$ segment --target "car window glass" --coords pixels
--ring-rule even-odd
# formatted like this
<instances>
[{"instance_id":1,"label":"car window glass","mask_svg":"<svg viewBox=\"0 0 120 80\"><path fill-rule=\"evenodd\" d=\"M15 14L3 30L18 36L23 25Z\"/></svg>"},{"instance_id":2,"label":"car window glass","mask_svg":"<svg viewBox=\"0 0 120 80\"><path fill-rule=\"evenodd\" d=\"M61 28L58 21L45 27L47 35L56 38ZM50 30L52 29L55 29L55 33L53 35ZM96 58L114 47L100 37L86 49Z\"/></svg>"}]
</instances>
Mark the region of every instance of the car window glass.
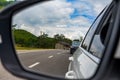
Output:
<instances>
[{"instance_id":1,"label":"car window glass","mask_svg":"<svg viewBox=\"0 0 120 80\"><path fill-rule=\"evenodd\" d=\"M96 29L105 11L105 9L101 14L100 16L99 14L99 16L93 24L88 33L87 34L87 35L82 45L83 48L87 50L91 41L92 37L93 36Z\"/></svg>"},{"instance_id":2,"label":"car window glass","mask_svg":"<svg viewBox=\"0 0 120 80\"><path fill-rule=\"evenodd\" d=\"M104 49L104 45L101 43L100 36L99 35L95 35L95 36L92 43L90 50L91 53L95 56L101 58L101 54Z\"/></svg>"},{"instance_id":3,"label":"car window glass","mask_svg":"<svg viewBox=\"0 0 120 80\"><path fill-rule=\"evenodd\" d=\"M72 46L79 46L80 44L80 42L78 41L73 41L72 44Z\"/></svg>"},{"instance_id":4,"label":"car window glass","mask_svg":"<svg viewBox=\"0 0 120 80\"><path fill-rule=\"evenodd\" d=\"M102 29L103 30L100 30L99 34L95 34L94 39L93 37L93 41L90 48L90 52L95 56L99 58L103 57L102 56L102 54L105 48L104 42L106 38L106 36L109 30L108 31L109 27L111 18L111 14L109 15L108 16L104 22L102 26L103 26Z\"/></svg>"}]
</instances>

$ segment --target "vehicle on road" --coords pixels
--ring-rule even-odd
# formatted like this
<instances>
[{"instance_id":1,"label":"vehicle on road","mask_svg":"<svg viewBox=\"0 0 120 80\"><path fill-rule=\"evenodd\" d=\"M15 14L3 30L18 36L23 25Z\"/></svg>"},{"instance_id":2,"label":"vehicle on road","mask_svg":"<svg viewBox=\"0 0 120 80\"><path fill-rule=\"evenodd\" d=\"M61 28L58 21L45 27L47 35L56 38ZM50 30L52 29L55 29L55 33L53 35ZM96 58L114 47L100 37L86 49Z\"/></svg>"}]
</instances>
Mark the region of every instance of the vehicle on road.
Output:
<instances>
[{"instance_id":1,"label":"vehicle on road","mask_svg":"<svg viewBox=\"0 0 120 80\"><path fill-rule=\"evenodd\" d=\"M111 33L115 32L114 31L112 24L113 20L114 10L114 5L115 7L114 3L110 3L112 4L106 6L104 9L99 15L90 28L85 37L83 41L79 47L75 48L76 52L75 50L75 53L69 58L70 62L68 69L68 71L65 76L68 79L82 79L80 78L84 79L89 78L96 72L97 68L99 65L102 58L105 53L104 52L108 46L107 46L109 39L114 39L110 37L113 35ZM73 48L72 47L71 52L72 53L73 53L72 50Z\"/></svg>"},{"instance_id":2,"label":"vehicle on road","mask_svg":"<svg viewBox=\"0 0 120 80\"><path fill-rule=\"evenodd\" d=\"M73 54L78 48L80 44L80 41L78 40L73 40L70 48L70 54Z\"/></svg>"}]
</instances>

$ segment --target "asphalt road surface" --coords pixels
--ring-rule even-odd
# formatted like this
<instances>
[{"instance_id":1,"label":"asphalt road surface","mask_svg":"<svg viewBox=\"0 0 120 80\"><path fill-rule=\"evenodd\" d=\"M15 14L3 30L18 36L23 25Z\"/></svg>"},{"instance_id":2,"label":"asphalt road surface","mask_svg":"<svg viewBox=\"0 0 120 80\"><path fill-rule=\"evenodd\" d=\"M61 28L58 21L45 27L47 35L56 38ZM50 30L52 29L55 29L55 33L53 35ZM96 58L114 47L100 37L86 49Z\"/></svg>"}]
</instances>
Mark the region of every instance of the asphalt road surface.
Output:
<instances>
[{"instance_id":1,"label":"asphalt road surface","mask_svg":"<svg viewBox=\"0 0 120 80\"><path fill-rule=\"evenodd\" d=\"M24 67L25 68L29 70L30 70L40 73L52 76L59 77L63 77L64 79L65 75L65 74L68 70L69 61L68 59L71 55L70 56L69 50L61 50L55 49L57 50L42 50L34 51L28 52L30 51L26 52L18 52L18 54L20 61Z\"/></svg>"}]
</instances>

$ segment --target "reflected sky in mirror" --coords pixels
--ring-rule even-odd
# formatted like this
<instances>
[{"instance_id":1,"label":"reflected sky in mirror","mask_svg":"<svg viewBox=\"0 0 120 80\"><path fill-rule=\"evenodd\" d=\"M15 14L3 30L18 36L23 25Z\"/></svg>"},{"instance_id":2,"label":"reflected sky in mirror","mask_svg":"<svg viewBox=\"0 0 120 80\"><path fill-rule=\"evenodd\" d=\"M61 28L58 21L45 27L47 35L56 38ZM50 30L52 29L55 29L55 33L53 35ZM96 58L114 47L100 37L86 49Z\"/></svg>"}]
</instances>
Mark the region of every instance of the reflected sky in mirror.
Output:
<instances>
[{"instance_id":1,"label":"reflected sky in mirror","mask_svg":"<svg viewBox=\"0 0 120 80\"><path fill-rule=\"evenodd\" d=\"M74 39L79 37L77 36L84 36L90 26L95 19L96 17L99 13L105 6L106 3L108 3L108 1L103 1L105 0L99 1L91 0L87 1L89 0L57 0L53 1L50 1L39 5L33 6L21 12L14 17L14 19L13 24L17 24L17 26L16 28L20 29L24 29L38 36L40 35L40 29L42 33L43 32L44 32L48 34L52 37L53 35L57 33L61 34L64 33L67 38Z\"/></svg>"}]
</instances>

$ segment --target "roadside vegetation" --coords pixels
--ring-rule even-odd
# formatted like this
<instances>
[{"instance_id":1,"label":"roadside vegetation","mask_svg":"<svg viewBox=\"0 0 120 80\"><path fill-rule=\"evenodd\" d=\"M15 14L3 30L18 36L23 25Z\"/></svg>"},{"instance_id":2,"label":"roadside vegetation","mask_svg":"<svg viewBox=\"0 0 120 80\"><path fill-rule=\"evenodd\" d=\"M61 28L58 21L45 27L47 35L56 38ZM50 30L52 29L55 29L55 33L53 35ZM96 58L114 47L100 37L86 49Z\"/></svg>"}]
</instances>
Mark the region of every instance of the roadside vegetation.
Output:
<instances>
[{"instance_id":1,"label":"roadside vegetation","mask_svg":"<svg viewBox=\"0 0 120 80\"><path fill-rule=\"evenodd\" d=\"M65 37L63 34L57 34L53 36L55 37L52 38L47 36L49 35L44 33L42 35L38 36L38 37L27 31L20 29L13 29L13 33L16 45L16 48L19 49L55 49L55 47L56 43L63 42L68 43L70 45L72 41L70 39L66 38Z\"/></svg>"},{"instance_id":2,"label":"roadside vegetation","mask_svg":"<svg viewBox=\"0 0 120 80\"><path fill-rule=\"evenodd\" d=\"M9 4L10 4L14 2L12 0L10 1L4 0L0 0L0 9L2 9Z\"/></svg>"},{"instance_id":3,"label":"roadside vegetation","mask_svg":"<svg viewBox=\"0 0 120 80\"><path fill-rule=\"evenodd\" d=\"M40 48L36 48L28 47L21 47L16 45L15 48L18 50L40 50ZM42 49L41 48L41 50L42 50Z\"/></svg>"}]
</instances>

